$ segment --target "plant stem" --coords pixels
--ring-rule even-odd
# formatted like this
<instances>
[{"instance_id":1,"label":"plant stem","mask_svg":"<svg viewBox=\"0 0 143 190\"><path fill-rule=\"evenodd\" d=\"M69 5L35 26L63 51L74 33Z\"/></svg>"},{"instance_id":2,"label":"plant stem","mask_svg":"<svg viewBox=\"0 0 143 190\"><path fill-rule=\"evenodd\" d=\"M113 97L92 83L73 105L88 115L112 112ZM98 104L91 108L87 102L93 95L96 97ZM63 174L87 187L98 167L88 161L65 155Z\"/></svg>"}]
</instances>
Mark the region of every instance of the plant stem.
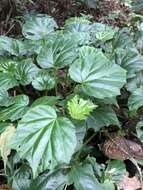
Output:
<instances>
[{"instance_id":1,"label":"plant stem","mask_svg":"<svg viewBox=\"0 0 143 190\"><path fill-rule=\"evenodd\" d=\"M87 139L83 144L81 148L77 154L76 158L74 159L78 160L84 146L85 146L95 137L96 133L95 133Z\"/></svg>"},{"instance_id":2,"label":"plant stem","mask_svg":"<svg viewBox=\"0 0 143 190\"><path fill-rule=\"evenodd\" d=\"M68 185L65 185L64 190L67 190Z\"/></svg>"}]
</instances>

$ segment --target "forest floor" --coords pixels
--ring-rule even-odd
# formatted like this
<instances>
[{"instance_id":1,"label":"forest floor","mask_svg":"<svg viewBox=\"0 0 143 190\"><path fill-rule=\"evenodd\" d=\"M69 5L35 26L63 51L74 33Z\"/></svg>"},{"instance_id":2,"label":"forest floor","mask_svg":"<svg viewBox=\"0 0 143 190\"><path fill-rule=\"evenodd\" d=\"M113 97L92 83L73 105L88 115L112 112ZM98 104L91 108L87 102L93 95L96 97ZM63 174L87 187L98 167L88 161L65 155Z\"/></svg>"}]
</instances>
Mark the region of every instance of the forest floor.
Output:
<instances>
[{"instance_id":1,"label":"forest floor","mask_svg":"<svg viewBox=\"0 0 143 190\"><path fill-rule=\"evenodd\" d=\"M130 12L129 7L119 1L115 0L101 0L97 5L96 9L92 9L88 8L85 4L81 3L77 3L77 1L75 0L65 0L61 1L57 0L42 0L30 2L29 1L25 2L25 1L21 2L16 0L1 0L0 3L0 33L1 35L8 34L13 34L15 35L20 33L20 28L18 24L17 19L27 13L30 12L44 13L50 15L55 18L55 19L60 26L63 25L64 21L68 18L74 16L79 16L82 14L80 13L92 15L94 21L102 22L121 27L125 25L127 25L126 24L129 18L129 14Z\"/></svg>"}]
</instances>

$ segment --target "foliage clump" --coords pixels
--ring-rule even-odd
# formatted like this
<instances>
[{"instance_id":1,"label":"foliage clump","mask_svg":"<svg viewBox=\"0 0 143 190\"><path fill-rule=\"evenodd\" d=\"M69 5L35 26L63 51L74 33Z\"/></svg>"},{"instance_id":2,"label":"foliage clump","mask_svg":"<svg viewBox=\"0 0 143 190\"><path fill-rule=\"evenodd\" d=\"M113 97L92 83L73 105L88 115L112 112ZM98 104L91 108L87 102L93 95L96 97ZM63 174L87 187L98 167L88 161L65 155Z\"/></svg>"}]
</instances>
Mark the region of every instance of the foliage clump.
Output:
<instances>
[{"instance_id":1,"label":"foliage clump","mask_svg":"<svg viewBox=\"0 0 143 190\"><path fill-rule=\"evenodd\" d=\"M103 143L108 129L126 133L123 126L128 121L135 120L139 123L132 126L132 131L142 141L141 129L142 125L142 118L141 109L143 105L142 97L143 73L143 61L142 50L143 46L140 42L143 36L142 22L140 20L136 25L121 29L104 24L95 22L88 16L84 15L67 20L64 26L60 28L51 16L39 14L28 16L22 26L22 35L18 38L13 38L4 36L0 36L0 127L1 140L7 135L8 141L6 145L8 149L4 149L5 143L0 144L1 155L4 159L8 182L14 190L21 189L29 190L34 189L41 190L46 188L54 190L59 189L65 189L72 184L77 190L86 189L115 189L114 184L123 178L126 172L124 161L118 160L103 162L101 165L101 152L98 146L98 141L95 146L91 143L95 136L99 136L99 142ZM136 26L136 32L133 31Z\"/></svg>"}]
</instances>

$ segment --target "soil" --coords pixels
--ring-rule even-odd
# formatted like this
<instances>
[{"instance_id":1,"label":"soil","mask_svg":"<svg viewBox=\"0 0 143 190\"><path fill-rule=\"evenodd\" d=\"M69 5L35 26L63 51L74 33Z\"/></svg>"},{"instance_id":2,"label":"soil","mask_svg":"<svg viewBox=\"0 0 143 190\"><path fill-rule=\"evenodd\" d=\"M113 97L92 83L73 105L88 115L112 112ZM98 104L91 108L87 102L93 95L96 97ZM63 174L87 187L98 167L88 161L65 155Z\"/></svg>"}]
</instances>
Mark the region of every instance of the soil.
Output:
<instances>
[{"instance_id":1,"label":"soil","mask_svg":"<svg viewBox=\"0 0 143 190\"><path fill-rule=\"evenodd\" d=\"M80 16L81 13L88 14L92 16L94 21L102 22L121 27L125 25L128 20L130 11L128 7L124 4L116 0L100 0L98 4L97 5L96 9L91 9L86 6L86 4L80 3L75 3L78 1L74 0L34 0L33 3L29 3L29 0L22 1L12 0L0 0L0 35L5 35L3 34L12 35L12 34L16 35L20 33L20 28L18 23L17 18L18 17L22 16L28 12L44 13L50 15L55 18L59 26L62 26L65 20L70 17L75 16Z\"/></svg>"}]
</instances>

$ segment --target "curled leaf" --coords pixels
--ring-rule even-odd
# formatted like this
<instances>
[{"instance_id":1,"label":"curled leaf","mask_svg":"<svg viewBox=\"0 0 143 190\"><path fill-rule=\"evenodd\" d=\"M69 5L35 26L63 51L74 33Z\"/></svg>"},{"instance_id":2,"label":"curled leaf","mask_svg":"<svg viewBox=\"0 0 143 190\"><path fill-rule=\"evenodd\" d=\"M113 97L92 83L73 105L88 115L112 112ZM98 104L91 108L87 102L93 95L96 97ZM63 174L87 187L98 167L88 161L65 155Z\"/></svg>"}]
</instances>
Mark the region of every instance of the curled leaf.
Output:
<instances>
[{"instance_id":1,"label":"curled leaf","mask_svg":"<svg viewBox=\"0 0 143 190\"><path fill-rule=\"evenodd\" d=\"M72 118L79 120L83 120L86 119L86 118L90 113L91 112L98 106L94 104L89 100L85 100L76 95L77 96L75 96L69 101L68 102L67 107L68 105L68 110Z\"/></svg>"}]
</instances>

